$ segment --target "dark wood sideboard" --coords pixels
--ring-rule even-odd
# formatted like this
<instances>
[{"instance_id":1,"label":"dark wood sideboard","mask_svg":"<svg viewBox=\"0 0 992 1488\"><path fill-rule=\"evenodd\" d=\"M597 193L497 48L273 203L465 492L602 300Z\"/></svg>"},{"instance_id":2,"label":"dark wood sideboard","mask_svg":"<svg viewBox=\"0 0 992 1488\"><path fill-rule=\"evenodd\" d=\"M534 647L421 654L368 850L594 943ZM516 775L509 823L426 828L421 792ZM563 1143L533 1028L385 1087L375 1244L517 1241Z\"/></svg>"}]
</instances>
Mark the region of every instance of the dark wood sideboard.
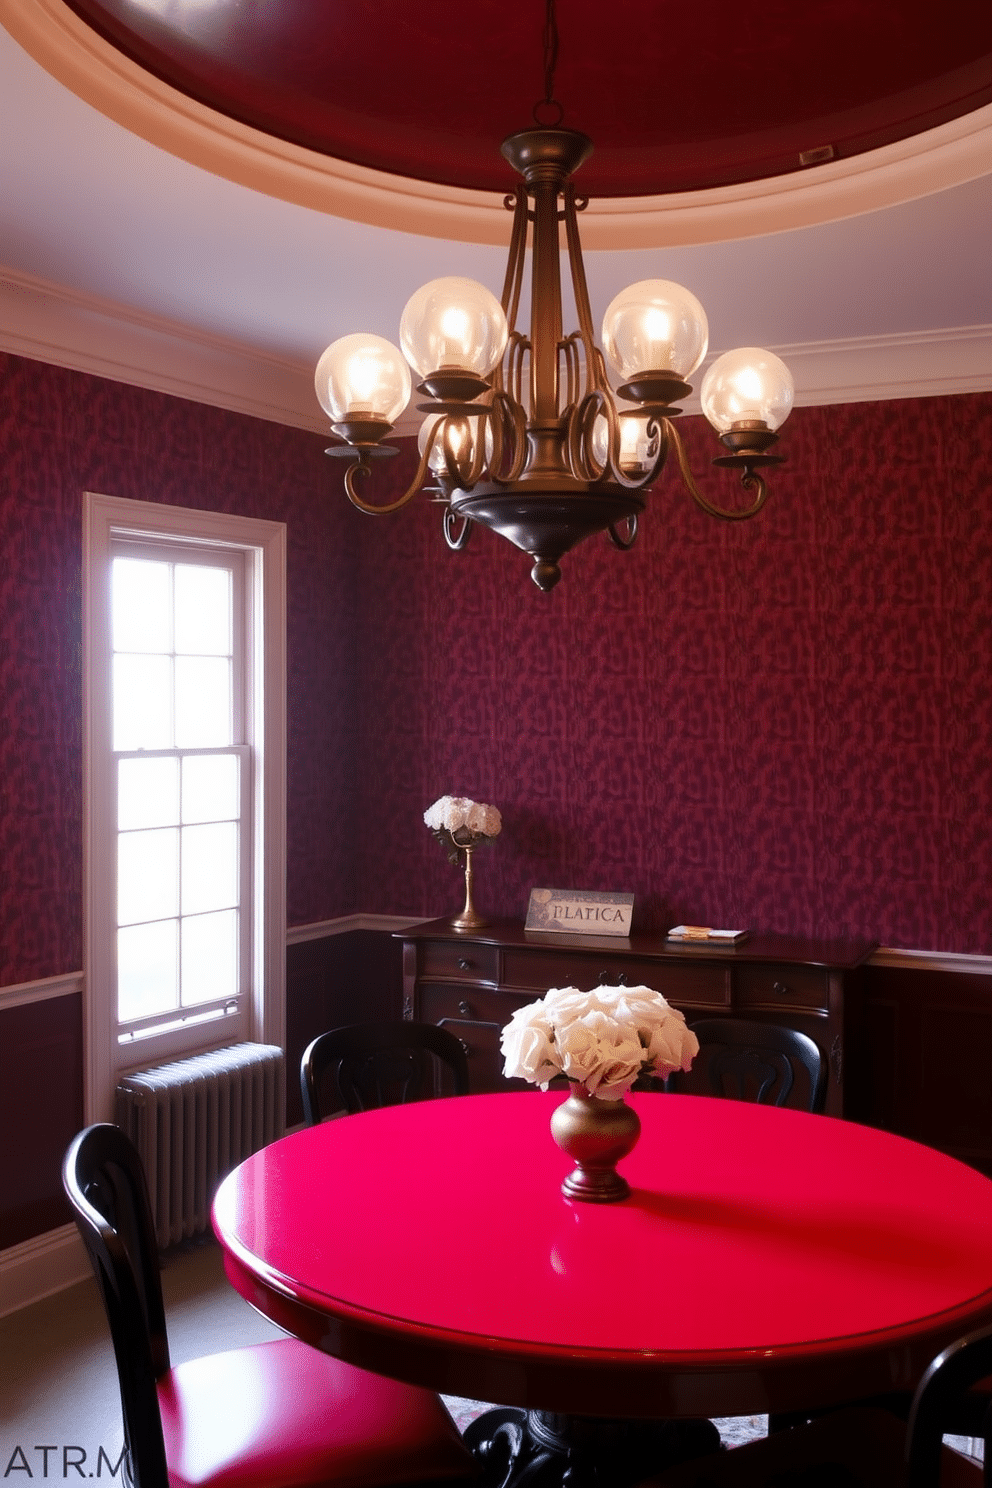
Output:
<instances>
[{"instance_id":1,"label":"dark wood sideboard","mask_svg":"<svg viewBox=\"0 0 992 1488\"><path fill-rule=\"evenodd\" d=\"M529 932L517 921L495 921L481 931L457 932L445 918L396 932L403 943L403 1017L444 1025L461 1038L468 1051L473 1092L522 1087L524 1083L503 1078L499 1034L515 1009L542 996L551 987L575 985L584 991L600 984L646 985L660 992L691 1021L702 1016L739 1016L783 1023L813 1036L830 1063L826 1112L851 1116L845 1052L862 1017L860 971L876 946L867 941L826 941L756 934L730 947L670 943L662 936L635 935L624 939Z\"/></svg>"}]
</instances>

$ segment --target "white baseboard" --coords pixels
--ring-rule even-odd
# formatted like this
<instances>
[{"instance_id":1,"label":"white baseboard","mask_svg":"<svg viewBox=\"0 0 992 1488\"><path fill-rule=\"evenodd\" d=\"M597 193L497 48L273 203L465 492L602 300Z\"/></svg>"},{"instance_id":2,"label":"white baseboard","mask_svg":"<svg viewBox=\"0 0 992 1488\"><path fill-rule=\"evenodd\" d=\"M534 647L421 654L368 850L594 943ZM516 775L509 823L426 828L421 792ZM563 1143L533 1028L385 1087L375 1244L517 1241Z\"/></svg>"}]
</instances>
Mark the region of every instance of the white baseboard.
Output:
<instances>
[{"instance_id":1,"label":"white baseboard","mask_svg":"<svg viewBox=\"0 0 992 1488\"><path fill-rule=\"evenodd\" d=\"M84 1280L93 1274L81 1239L74 1225L69 1224L0 1251L0 1318Z\"/></svg>"}]
</instances>

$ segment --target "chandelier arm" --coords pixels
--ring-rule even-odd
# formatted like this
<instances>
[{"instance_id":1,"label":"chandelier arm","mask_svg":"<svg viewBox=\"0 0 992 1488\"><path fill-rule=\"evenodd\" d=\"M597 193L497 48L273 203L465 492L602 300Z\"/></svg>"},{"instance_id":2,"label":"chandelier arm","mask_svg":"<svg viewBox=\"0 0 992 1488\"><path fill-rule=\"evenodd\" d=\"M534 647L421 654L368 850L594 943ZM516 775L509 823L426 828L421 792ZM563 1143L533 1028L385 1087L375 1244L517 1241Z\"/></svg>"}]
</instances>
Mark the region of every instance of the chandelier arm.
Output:
<instances>
[{"instance_id":1,"label":"chandelier arm","mask_svg":"<svg viewBox=\"0 0 992 1488\"><path fill-rule=\"evenodd\" d=\"M693 500L702 511L718 520L733 521L746 520L756 515L766 502L769 492L767 485L762 476L751 469L745 468L742 474L741 483L746 492L756 492L755 499L749 507L741 509L723 509L710 502L698 489L687 458L681 438L669 420L664 420L675 451L683 481Z\"/></svg>"},{"instance_id":2,"label":"chandelier arm","mask_svg":"<svg viewBox=\"0 0 992 1488\"><path fill-rule=\"evenodd\" d=\"M574 299L579 322L579 334L585 351L586 367L586 391L590 392L593 386L604 386L596 380L596 348L589 297L577 221L574 184L570 181L565 183L563 190L567 249L573 288Z\"/></svg>"},{"instance_id":3,"label":"chandelier arm","mask_svg":"<svg viewBox=\"0 0 992 1488\"><path fill-rule=\"evenodd\" d=\"M455 486L470 488L478 481L484 466L484 458L479 452L484 449L484 420L488 415L488 409L480 408L478 437L474 442L470 437L470 428L468 418L465 414L449 414L441 416L440 446L444 456L447 475ZM438 427L436 423L428 444L432 446ZM457 445L452 441L456 430L460 437Z\"/></svg>"},{"instance_id":4,"label":"chandelier arm","mask_svg":"<svg viewBox=\"0 0 992 1488\"><path fill-rule=\"evenodd\" d=\"M503 391L498 390L494 393L490 414L494 427L494 447L492 477L502 483L511 483L518 480L524 469L528 452L525 415L520 403ZM496 474L502 449L504 429L508 426L512 431L513 457L510 469L504 473ZM498 412L500 421L498 435L494 416Z\"/></svg>"},{"instance_id":5,"label":"chandelier arm","mask_svg":"<svg viewBox=\"0 0 992 1488\"><path fill-rule=\"evenodd\" d=\"M635 477L629 476L621 468L619 459L620 445L619 417L609 392L597 388L586 395L578 406L570 411L568 418L568 455L572 469L584 479L598 481L607 473L610 481L625 490L644 490L657 479L667 460L670 436L675 437L669 421L656 414L649 414L645 433L658 437L658 448L654 459L646 471ZM592 429L598 412L607 419L609 429L607 464L601 467L591 457Z\"/></svg>"},{"instance_id":6,"label":"chandelier arm","mask_svg":"<svg viewBox=\"0 0 992 1488\"><path fill-rule=\"evenodd\" d=\"M611 414L614 421L616 416L604 393L598 389L587 393L577 404L567 409L565 414L567 458L570 470L577 478L591 482L599 480L606 474L609 467L609 457L602 466L593 458L592 433L597 417L601 414L606 418L612 434Z\"/></svg>"},{"instance_id":7,"label":"chandelier arm","mask_svg":"<svg viewBox=\"0 0 992 1488\"><path fill-rule=\"evenodd\" d=\"M529 342L518 331L513 331L510 336L506 355L507 377L507 393L515 402L520 403L523 374L523 357L529 346Z\"/></svg>"},{"instance_id":8,"label":"chandelier arm","mask_svg":"<svg viewBox=\"0 0 992 1488\"><path fill-rule=\"evenodd\" d=\"M615 547L622 551L628 551L636 542L638 535L638 515L635 513L626 519L627 535L623 537L620 532L620 524L611 524L608 528L608 536Z\"/></svg>"},{"instance_id":9,"label":"chandelier arm","mask_svg":"<svg viewBox=\"0 0 992 1488\"><path fill-rule=\"evenodd\" d=\"M577 343L581 338L578 332L572 332L563 343L563 351L565 360L566 382L564 404L567 409L580 397L579 390L581 366Z\"/></svg>"},{"instance_id":10,"label":"chandelier arm","mask_svg":"<svg viewBox=\"0 0 992 1488\"><path fill-rule=\"evenodd\" d=\"M514 213L506 271L501 301L511 336L515 333L526 253L528 214L528 197L526 185L522 183L515 188Z\"/></svg>"},{"instance_id":11,"label":"chandelier arm","mask_svg":"<svg viewBox=\"0 0 992 1488\"><path fill-rule=\"evenodd\" d=\"M454 551L462 551L466 546L470 537L473 524L471 518L467 516L461 518L459 527L459 519L449 505L445 510L443 516L443 530L445 539L449 548Z\"/></svg>"},{"instance_id":12,"label":"chandelier arm","mask_svg":"<svg viewBox=\"0 0 992 1488\"><path fill-rule=\"evenodd\" d=\"M344 476L344 483L346 492L353 505L366 514L375 515L388 515L404 507L422 488L429 466L429 455L438 424L436 423L419 462L418 470L411 484L403 495L392 502L384 505L376 505L365 502L357 493L354 482L356 476L369 474L371 468L368 459L362 451L356 451L356 460L347 466Z\"/></svg>"}]
</instances>

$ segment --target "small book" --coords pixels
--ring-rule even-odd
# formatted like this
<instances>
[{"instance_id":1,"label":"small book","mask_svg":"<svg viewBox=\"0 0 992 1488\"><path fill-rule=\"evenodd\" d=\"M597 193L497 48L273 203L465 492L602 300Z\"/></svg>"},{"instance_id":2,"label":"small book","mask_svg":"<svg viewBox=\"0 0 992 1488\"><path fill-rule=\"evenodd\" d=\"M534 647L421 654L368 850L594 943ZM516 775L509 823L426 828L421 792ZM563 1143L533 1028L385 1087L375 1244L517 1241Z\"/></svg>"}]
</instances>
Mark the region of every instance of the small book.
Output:
<instances>
[{"instance_id":1,"label":"small book","mask_svg":"<svg viewBox=\"0 0 992 1488\"><path fill-rule=\"evenodd\" d=\"M667 939L681 942L718 943L724 944L738 942L745 939L749 932L745 930L729 930L698 926L681 925L669 929Z\"/></svg>"}]
</instances>

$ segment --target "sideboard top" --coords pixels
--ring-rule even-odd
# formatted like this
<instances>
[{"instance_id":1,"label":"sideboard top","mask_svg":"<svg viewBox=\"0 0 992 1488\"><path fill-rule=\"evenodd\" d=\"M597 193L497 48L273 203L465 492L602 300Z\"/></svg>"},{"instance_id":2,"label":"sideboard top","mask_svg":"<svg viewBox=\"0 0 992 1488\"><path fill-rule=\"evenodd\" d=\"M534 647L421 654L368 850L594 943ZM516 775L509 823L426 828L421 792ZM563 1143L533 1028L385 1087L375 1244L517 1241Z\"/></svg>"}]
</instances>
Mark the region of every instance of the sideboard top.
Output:
<instances>
[{"instance_id":1,"label":"sideboard top","mask_svg":"<svg viewBox=\"0 0 992 1488\"><path fill-rule=\"evenodd\" d=\"M752 933L743 941L724 946L708 942L669 942L663 934L636 933L627 938L526 931L521 920L495 920L477 931L459 931L453 928L449 917L411 925L393 934L405 941L439 940L510 947L536 947L556 949L603 958L604 954L620 957L630 955L647 958L728 962L773 962L853 969L865 963L878 944L861 939L823 939Z\"/></svg>"}]
</instances>

